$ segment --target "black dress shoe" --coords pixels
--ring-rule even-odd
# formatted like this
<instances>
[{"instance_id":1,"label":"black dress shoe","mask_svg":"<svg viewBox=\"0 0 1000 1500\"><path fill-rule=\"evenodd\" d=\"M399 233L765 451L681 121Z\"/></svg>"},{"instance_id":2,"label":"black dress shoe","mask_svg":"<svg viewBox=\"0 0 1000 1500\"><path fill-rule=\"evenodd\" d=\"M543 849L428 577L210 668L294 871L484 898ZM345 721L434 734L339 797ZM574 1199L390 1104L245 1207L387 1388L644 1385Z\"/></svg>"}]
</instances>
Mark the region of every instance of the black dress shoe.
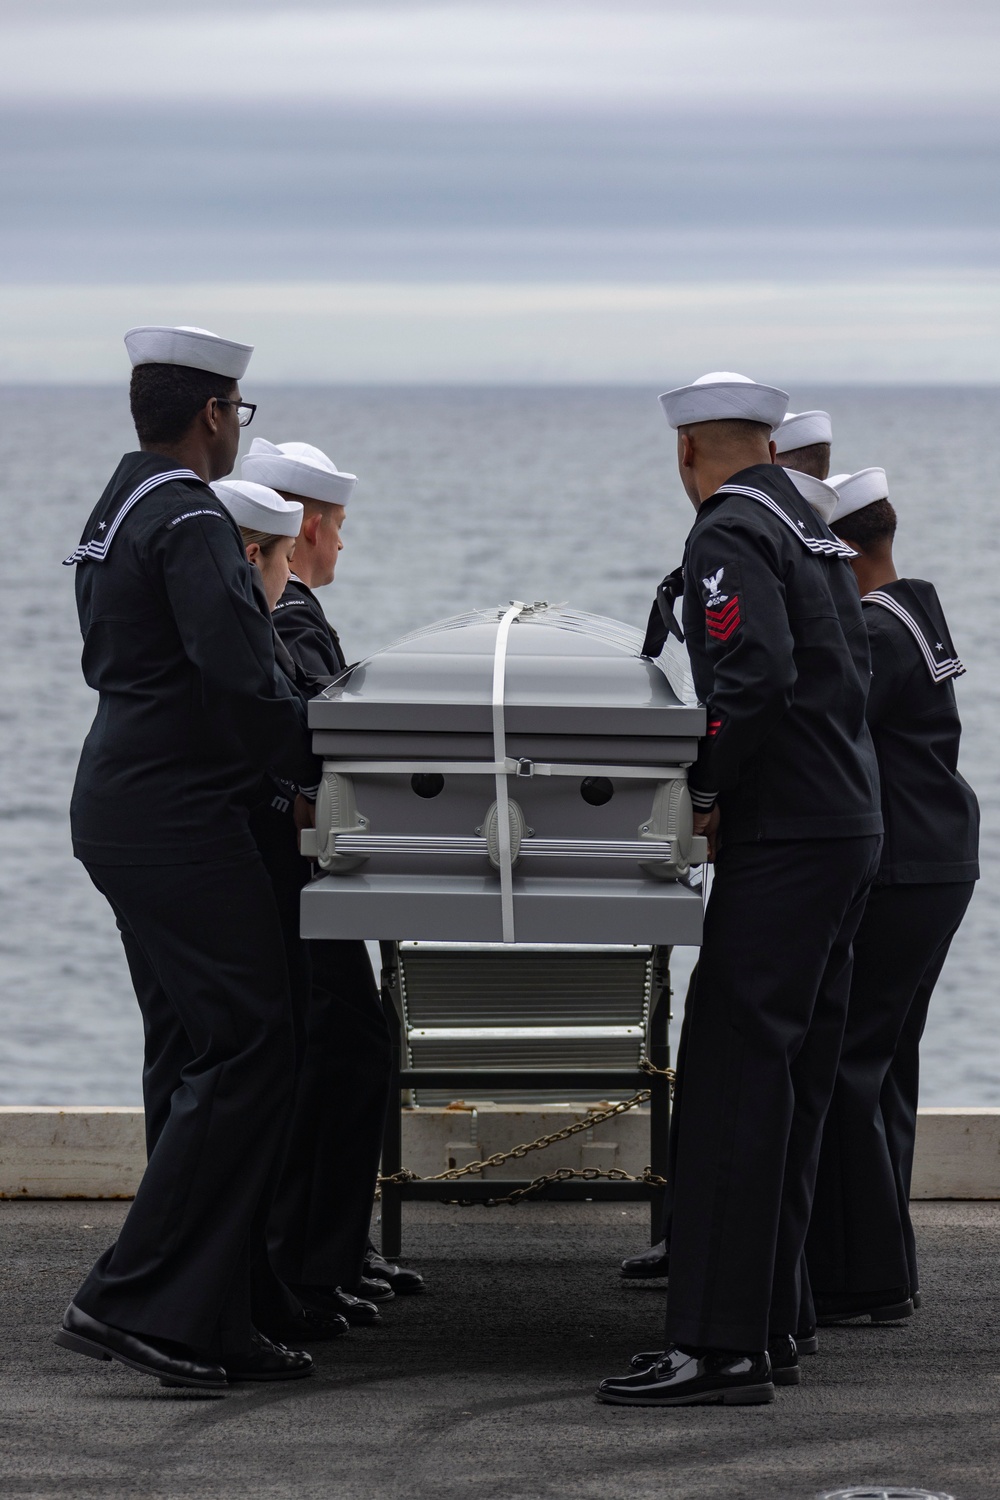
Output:
<instances>
[{"instance_id":1,"label":"black dress shoe","mask_svg":"<svg viewBox=\"0 0 1000 1500\"><path fill-rule=\"evenodd\" d=\"M661 1358L647 1370L602 1381L597 1391L598 1400L611 1404L670 1407L697 1404L743 1405L768 1403L774 1401L775 1391L767 1353L749 1354L719 1350L706 1351L696 1354L674 1345L664 1351Z\"/></svg>"},{"instance_id":2,"label":"black dress shoe","mask_svg":"<svg viewBox=\"0 0 1000 1500\"><path fill-rule=\"evenodd\" d=\"M365 1257L363 1275L368 1278L374 1278L387 1283L394 1293L400 1295L409 1295L421 1293L425 1290L424 1278L418 1272L400 1266L386 1259L370 1244Z\"/></svg>"},{"instance_id":3,"label":"black dress shoe","mask_svg":"<svg viewBox=\"0 0 1000 1500\"><path fill-rule=\"evenodd\" d=\"M344 1315L303 1309L299 1315L282 1319L280 1323L266 1322L261 1330L267 1337L277 1342L295 1347L314 1342L325 1342L341 1337L350 1331L350 1326Z\"/></svg>"},{"instance_id":4,"label":"black dress shoe","mask_svg":"<svg viewBox=\"0 0 1000 1500\"><path fill-rule=\"evenodd\" d=\"M312 1373L313 1363L311 1356L303 1350L291 1350L279 1343L275 1343L256 1330L251 1334L251 1346L248 1352L234 1357L226 1357L226 1374L230 1383L253 1381L263 1382L306 1377Z\"/></svg>"},{"instance_id":5,"label":"black dress shoe","mask_svg":"<svg viewBox=\"0 0 1000 1500\"><path fill-rule=\"evenodd\" d=\"M920 1308L922 1301L922 1293L918 1290L914 1290L911 1294L911 1300L914 1310L916 1310Z\"/></svg>"},{"instance_id":6,"label":"black dress shoe","mask_svg":"<svg viewBox=\"0 0 1000 1500\"><path fill-rule=\"evenodd\" d=\"M785 1386L798 1385L800 1381L800 1373L797 1340L790 1336L783 1336L769 1343L767 1352L771 1367L772 1379L775 1386Z\"/></svg>"},{"instance_id":7,"label":"black dress shoe","mask_svg":"<svg viewBox=\"0 0 1000 1500\"><path fill-rule=\"evenodd\" d=\"M669 1250L664 1240L641 1253L623 1260L621 1264L621 1276L625 1279L646 1279L667 1277L669 1269Z\"/></svg>"},{"instance_id":8,"label":"black dress shoe","mask_svg":"<svg viewBox=\"0 0 1000 1500\"><path fill-rule=\"evenodd\" d=\"M771 1366L772 1379L775 1386L798 1385L800 1381L797 1341L789 1336L777 1340L769 1345L767 1350ZM632 1371L647 1371L666 1356L666 1350L640 1352L632 1357L630 1364Z\"/></svg>"},{"instance_id":9,"label":"black dress shoe","mask_svg":"<svg viewBox=\"0 0 1000 1500\"><path fill-rule=\"evenodd\" d=\"M832 1299L816 1299L817 1326L830 1326L867 1317L873 1325L899 1322L912 1316L914 1309L913 1301L907 1293L893 1290L888 1293Z\"/></svg>"},{"instance_id":10,"label":"black dress shoe","mask_svg":"<svg viewBox=\"0 0 1000 1500\"><path fill-rule=\"evenodd\" d=\"M60 1346L99 1360L114 1359L139 1372L157 1377L174 1385L225 1392L227 1372L219 1365L209 1362L184 1346L170 1341L133 1334L98 1321L70 1302L54 1341Z\"/></svg>"},{"instance_id":11,"label":"black dress shoe","mask_svg":"<svg viewBox=\"0 0 1000 1500\"><path fill-rule=\"evenodd\" d=\"M800 1356L818 1354L819 1346L815 1324L796 1331L795 1340L797 1351Z\"/></svg>"},{"instance_id":12,"label":"black dress shoe","mask_svg":"<svg viewBox=\"0 0 1000 1500\"><path fill-rule=\"evenodd\" d=\"M341 1315L353 1326L364 1326L382 1322L379 1310L375 1304L357 1297L339 1287L295 1285L292 1290L307 1312L317 1312L328 1316Z\"/></svg>"},{"instance_id":13,"label":"black dress shoe","mask_svg":"<svg viewBox=\"0 0 1000 1500\"><path fill-rule=\"evenodd\" d=\"M630 1368L634 1371L643 1371L647 1370L664 1358L667 1351L662 1349L654 1351L643 1351L636 1354L630 1359Z\"/></svg>"},{"instance_id":14,"label":"black dress shoe","mask_svg":"<svg viewBox=\"0 0 1000 1500\"><path fill-rule=\"evenodd\" d=\"M390 1284L383 1279L366 1276L361 1277L353 1293L360 1298L376 1303L391 1300L395 1294Z\"/></svg>"}]
</instances>

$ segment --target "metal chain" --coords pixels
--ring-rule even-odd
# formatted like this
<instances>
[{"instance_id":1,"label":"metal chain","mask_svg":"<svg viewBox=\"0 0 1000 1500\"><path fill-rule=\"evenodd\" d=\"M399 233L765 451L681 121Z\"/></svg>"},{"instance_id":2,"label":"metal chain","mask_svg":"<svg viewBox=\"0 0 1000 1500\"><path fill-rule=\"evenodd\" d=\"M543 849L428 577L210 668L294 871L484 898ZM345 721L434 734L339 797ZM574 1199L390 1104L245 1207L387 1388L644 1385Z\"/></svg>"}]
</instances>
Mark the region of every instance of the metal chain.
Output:
<instances>
[{"instance_id":1,"label":"metal chain","mask_svg":"<svg viewBox=\"0 0 1000 1500\"><path fill-rule=\"evenodd\" d=\"M640 1071L650 1075L661 1076L669 1080L671 1087L671 1095L673 1095L676 1073L673 1068L660 1068L654 1065L645 1055L640 1061L639 1066Z\"/></svg>"},{"instance_id":2,"label":"metal chain","mask_svg":"<svg viewBox=\"0 0 1000 1500\"><path fill-rule=\"evenodd\" d=\"M649 1099L651 1095L649 1090L642 1090L627 1100L590 1114L585 1118L531 1142L515 1146L504 1152L498 1152L485 1159L473 1161L461 1167L451 1168L424 1179L406 1169L380 1181L411 1181L415 1180L438 1181L452 1181L474 1173L479 1173L490 1167L499 1166L512 1159L521 1159L534 1150L542 1149L567 1139L628 1111Z\"/></svg>"},{"instance_id":3,"label":"metal chain","mask_svg":"<svg viewBox=\"0 0 1000 1500\"><path fill-rule=\"evenodd\" d=\"M563 1167L542 1175L500 1197L485 1199L453 1198L442 1201L460 1206L476 1206L491 1207L513 1204L555 1182L579 1179L587 1181L606 1180L642 1183L654 1187L665 1187L668 1179L652 1172L648 1164L642 1174L637 1175L613 1168L605 1170L594 1168L578 1169ZM441 1178L422 1178L405 1170L387 1177L379 1177L379 1183L399 1183L411 1181L433 1181ZM380 1188L375 1197L381 1197Z\"/></svg>"},{"instance_id":4,"label":"metal chain","mask_svg":"<svg viewBox=\"0 0 1000 1500\"><path fill-rule=\"evenodd\" d=\"M573 1179L581 1179L588 1181L603 1179L618 1181L641 1182L654 1187L665 1187L667 1179L655 1174L648 1165L638 1177L619 1169L600 1170L595 1168L575 1169L566 1167L557 1169L541 1176L501 1197L484 1200L449 1200L466 1207L478 1202L488 1207L514 1204L527 1196L540 1190L551 1183Z\"/></svg>"},{"instance_id":5,"label":"metal chain","mask_svg":"<svg viewBox=\"0 0 1000 1500\"><path fill-rule=\"evenodd\" d=\"M423 1178L406 1168L378 1177L378 1185L399 1185L419 1181L456 1181L468 1175L481 1172L490 1167L499 1166L512 1159L522 1159L532 1151L544 1149L633 1109L651 1099L651 1091L645 1088L624 1101L590 1113L583 1119L547 1135L479 1160ZM575 1169L564 1167L542 1176L502 1198L486 1200L489 1205L514 1202L552 1182L573 1178L642 1181L654 1186L665 1186L665 1179L655 1176L648 1166L639 1178L618 1169L603 1171L595 1168ZM672 1088L675 1081L675 1070L658 1068L645 1057L640 1062L640 1070L646 1073L667 1078Z\"/></svg>"}]
</instances>

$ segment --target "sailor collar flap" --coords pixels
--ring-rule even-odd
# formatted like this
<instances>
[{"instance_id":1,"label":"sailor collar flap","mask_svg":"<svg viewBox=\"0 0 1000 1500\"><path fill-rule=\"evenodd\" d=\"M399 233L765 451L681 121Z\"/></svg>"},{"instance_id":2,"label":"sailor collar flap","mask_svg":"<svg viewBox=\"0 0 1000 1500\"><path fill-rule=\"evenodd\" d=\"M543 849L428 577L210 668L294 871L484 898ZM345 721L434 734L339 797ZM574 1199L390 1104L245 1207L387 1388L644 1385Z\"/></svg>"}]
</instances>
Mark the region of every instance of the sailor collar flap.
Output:
<instances>
[{"instance_id":1,"label":"sailor collar flap","mask_svg":"<svg viewBox=\"0 0 1000 1500\"><path fill-rule=\"evenodd\" d=\"M743 472L753 483L743 482L743 475L739 474L718 489L716 496L745 496L762 505L780 520L794 533L805 548L816 555L848 559L856 555L855 551L832 532L808 503L804 502L796 491L794 497L787 495L779 483L764 477L763 471L751 469Z\"/></svg>"},{"instance_id":2,"label":"sailor collar flap","mask_svg":"<svg viewBox=\"0 0 1000 1500\"><path fill-rule=\"evenodd\" d=\"M323 610L318 599L312 589L297 575L292 571L281 600L286 603L299 603L312 606L320 610Z\"/></svg>"},{"instance_id":3,"label":"sailor collar flap","mask_svg":"<svg viewBox=\"0 0 1000 1500\"><path fill-rule=\"evenodd\" d=\"M898 580L886 588L874 590L862 597L862 604L880 607L900 621L913 637L933 682L937 683L963 675L967 670L956 654L942 612L929 607L919 596L915 588L905 580Z\"/></svg>"},{"instance_id":4,"label":"sailor collar flap","mask_svg":"<svg viewBox=\"0 0 1000 1500\"><path fill-rule=\"evenodd\" d=\"M107 500L97 508L79 545L63 562L64 567L84 561L102 562L106 559L112 543L123 522L135 505L154 489L164 484L177 481L193 481L204 488L204 481L193 470L186 468L169 468L149 475L131 489L123 500L120 498L123 486L117 485L109 489Z\"/></svg>"}]
</instances>

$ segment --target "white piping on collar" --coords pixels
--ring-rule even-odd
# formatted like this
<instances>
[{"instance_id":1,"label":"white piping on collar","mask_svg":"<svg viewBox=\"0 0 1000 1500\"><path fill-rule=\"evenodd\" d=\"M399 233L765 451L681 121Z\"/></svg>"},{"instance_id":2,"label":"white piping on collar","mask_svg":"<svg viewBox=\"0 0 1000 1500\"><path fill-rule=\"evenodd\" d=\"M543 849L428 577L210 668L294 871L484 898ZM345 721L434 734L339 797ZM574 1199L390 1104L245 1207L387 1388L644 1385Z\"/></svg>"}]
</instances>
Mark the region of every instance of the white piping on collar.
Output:
<instances>
[{"instance_id":1,"label":"white piping on collar","mask_svg":"<svg viewBox=\"0 0 1000 1500\"><path fill-rule=\"evenodd\" d=\"M805 535L777 502L764 492L748 486L726 484L714 493L721 494L746 495L762 504L783 521L809 551L818 555L852 558L857 555L854 550L838 539L816 538Z\"/></svg>"},{"instance_id":2,"label":"white piping on collar","mask_svg":"<svg viewBox=\"0 0 1000 1500\"><path fill-rule=\"evenodd\" d=\"M108 528L107 533L100 541L94 540L79 546L62 562L65 567L84 560L105 561L110 546L121 523L134 505L154 488L169 481L191 479L203 484L200 476L190 469L183 468L157 474L142 482L129 496Z\"/></svg>"},{"instance_id":3,"label":"white piping on collar","mask_svg":"<svg viewBox=\"0 0 1000 1500\"><path fill-rule=\"evenodd\" d=\"M862 597L862 604L871 603L883 607L898 618L910 632L916 641L934 682L940 682L949 678L962 676L967 670L957 657L946 658L940 662L935 659L934 653L919 623L892 595L882 590L875 590Z\"/></svg>"},{"instance_id":4,"label":"white piping on collar","mask_svg":"<svg viewBox=\"0 0 1000 1500\"><path fill-rule=\"evenodd\" d=\"M824 523L829 526L838 505L839 497L835 488L825 481L804 472L782 466L786 476L802 497L819 516Z\"/></svg>"}]
</instances>

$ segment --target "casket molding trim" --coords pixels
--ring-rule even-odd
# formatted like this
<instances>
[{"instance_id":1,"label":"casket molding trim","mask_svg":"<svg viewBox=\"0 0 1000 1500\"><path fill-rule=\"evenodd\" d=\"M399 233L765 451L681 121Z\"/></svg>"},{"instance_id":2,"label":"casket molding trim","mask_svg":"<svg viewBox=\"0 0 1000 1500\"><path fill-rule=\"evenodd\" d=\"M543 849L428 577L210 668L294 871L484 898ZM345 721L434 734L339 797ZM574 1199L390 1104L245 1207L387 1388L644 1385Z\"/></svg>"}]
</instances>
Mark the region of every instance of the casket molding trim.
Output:
<instances>
[{"instance_id":1,"label":"casket molding trim","mask_svg":"<svg viewBox=\"0 0 1000 1500\"><path fill-rule=\"evenodd\" d=\"M593 763L552 763L529 761L530 771L523 770L524 761L506 757L502 761L362 760L324 760L324 770L355 774L377 774L396 775L429 774L519 776L529 775L578 777L605 776L609 778L663 781L687 778L687 767L625 766L612 766Z\"/></svg>"}]
</instances>

